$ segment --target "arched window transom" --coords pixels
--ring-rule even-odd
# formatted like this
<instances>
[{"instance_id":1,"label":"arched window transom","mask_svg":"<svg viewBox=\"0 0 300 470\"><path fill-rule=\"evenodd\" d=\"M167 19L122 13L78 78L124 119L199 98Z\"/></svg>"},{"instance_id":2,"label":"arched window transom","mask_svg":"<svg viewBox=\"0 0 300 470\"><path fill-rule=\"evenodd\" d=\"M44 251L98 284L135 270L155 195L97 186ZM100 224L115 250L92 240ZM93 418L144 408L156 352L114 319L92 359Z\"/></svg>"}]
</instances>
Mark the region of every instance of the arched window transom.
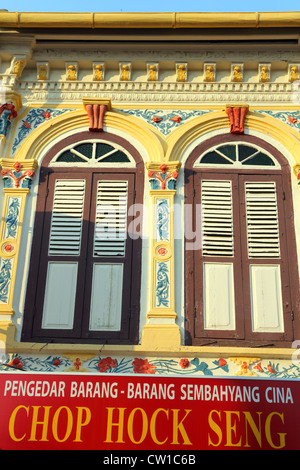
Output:
<instances>
[{"instance_id":1,"label":"arched window transom","mask_svg":"<svg viewBox=\"0 0 300 470\"><path fill-rule=\"evenodd\" d=\"M245 168L249 167L254 168L268 167L268 169L276 169L280 168L280 165L272 155L257 146L245 144L245 143L234 142L232 143L220 144L208 150L197 159L194 165L195 167L210 166L228 167L230 166L234 168Z\"/></svg>"},{"instance_id":2,"label":"arched window transom","mask_svg":"<svg viewBox=\"0 0 300 470\"><path fill-rule=\"evenodd\" d=\"M119 145L115 143L108 142L101 140L91 140L87 141L83 141L74 143L63 149L54 156L50 163L50 166L66 166L70 165L74 166L89 166L93 167L97 166L106 167L120 166L125 167L130 167L135 166L135 161L127 151Z\"/></svg>"}]
</instances>

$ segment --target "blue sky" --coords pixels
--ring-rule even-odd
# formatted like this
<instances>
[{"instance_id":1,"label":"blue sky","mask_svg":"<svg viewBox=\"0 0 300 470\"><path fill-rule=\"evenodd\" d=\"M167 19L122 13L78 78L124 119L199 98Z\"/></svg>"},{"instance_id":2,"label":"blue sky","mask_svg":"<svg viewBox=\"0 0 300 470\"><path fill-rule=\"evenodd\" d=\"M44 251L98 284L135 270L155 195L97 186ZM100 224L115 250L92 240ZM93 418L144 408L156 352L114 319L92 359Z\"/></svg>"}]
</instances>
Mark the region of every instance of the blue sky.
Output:
<instances>
[{"instance_id":1,"label":"blue sky","mask_svg":"<svg viewBox=\"0 0 300 470\"><path fill-rule=\"evenodd\" d=\"M186 0L151 0L147 2L140 0L113 0L109 1L99 0L84 0L84 2L77 0L69 0L65 1L59 0L50 0L43 2L40 0L30 0L26 2L23 0L12 0L1 7L11 11L60 12L140 12L156 12L163 11L168 12L172 11L177 12L184 12L199 11L206 12L210 11L215 12L250 11L300 11L300 0L253 0L249 1L233 0L216 0L212 1Z\"/></svg>"}]
</instances>

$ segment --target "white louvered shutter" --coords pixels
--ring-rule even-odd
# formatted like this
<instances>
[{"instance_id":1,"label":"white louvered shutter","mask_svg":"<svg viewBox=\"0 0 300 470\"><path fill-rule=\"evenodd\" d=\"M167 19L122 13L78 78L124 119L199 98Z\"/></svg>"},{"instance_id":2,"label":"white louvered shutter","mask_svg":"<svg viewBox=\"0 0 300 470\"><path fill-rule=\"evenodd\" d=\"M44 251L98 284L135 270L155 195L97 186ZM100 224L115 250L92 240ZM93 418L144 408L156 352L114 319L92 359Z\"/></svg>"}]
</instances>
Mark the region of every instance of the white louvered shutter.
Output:
<instances>
[{"instance_id":1,"label":"white louvered shutter","mask_svg":"<svg viewBox=\"0 0 300 470\"><path fill-rule=\"evenodd\" d=\"M233 223L232 190L232 185L231 181L217 180L203 180L201 186L202 221L202 248L203 256L234 256Z\"/></svg>"},{"instance_id":2,"label":"white louvered shutter","mask_svg":"<svg viewBox=\"0 0 300 470\"><path fill-rule=\"evenodd\" d=\"M249 258L280 258L280 252L279 229L276 188L276 182L245 182L246 217L247 229L247 238L248 254Z\"/></svg>"},{"instance_id":3,"label":"white louvered shutter","mask_svg":"<svg viewBox=\"0 0 300 470\"><path fill-rule=\"evenodd\" d=\"M125 256L125 252L127 231L127 211L128 189L128 181L116 180L99 180L97 187L96 216L94 242L94 257L104 257Z\"/></svg>"},{"instance_id":4,"label":"white louvered shutter","mask_svg":"<svg viewBox=\"0 0 300 470\"><path fill-rule=\"evenodd\" d=\"M55 186L52 213L49 247L49 256L78 256L80 252L82 232L82 226L84 205L85 187L85 180L57 179Z\"/></svg>"}]
</instances>

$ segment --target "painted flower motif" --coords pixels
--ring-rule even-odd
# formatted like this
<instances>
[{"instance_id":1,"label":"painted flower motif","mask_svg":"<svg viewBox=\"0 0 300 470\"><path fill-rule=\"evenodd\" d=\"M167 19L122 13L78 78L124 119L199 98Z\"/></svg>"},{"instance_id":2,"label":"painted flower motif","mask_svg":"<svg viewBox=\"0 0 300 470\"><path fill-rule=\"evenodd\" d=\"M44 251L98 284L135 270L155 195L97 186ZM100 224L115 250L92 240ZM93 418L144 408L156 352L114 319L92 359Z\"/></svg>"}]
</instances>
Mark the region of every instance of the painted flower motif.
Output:
<instances>
[{"instance_id":1,"label":"painted flower motif","mask_svg":"<svg viewBox=\"0 0 300 470\"><path fill-rule=\"evenodd\" d=\"M44 118L45 119L49 119L51 117L51 113L48 111L44 111L42 114L42 115Z\"/></svg>"},{"instance_id":2,"label":"painted flower motif","mask_svg":"<svg viewBox=\"0 0 300 470\"><path fill-rule=\"evenodd\" d=\"M117 366L117 362L116 360L111 358L112 357L108 357L100 360L97 366L100 372L105 372L111 368L116 368Z\"/></svg>"},{"instance_id":3,"label":"painted flower motif","mask_svg":"<svg viewBox=\"0 0 300 470\"><path fill-rule=\"evenodd\" d=\"M268 371L273 374L276 374L276 370L274 368L271 364L268 364L267 367Z\"/></svg>"},{"instance_id":4,"label":"painted flower motif","mask_svg":"<svg viewBox=\"0 0 300 470\"><path fill-rule=\"evenodd\" d=\"M162 118L157 116L153 116L155 117L152 117L152 120L156 123L158 123L162 121L164 119Z\"/></svg>"},{"instance_id":5,"label":"painted flower motif","mask_svg":"<svg viewBox=\"0 0 300 470\"><path fill-rule=\"evenodd\" d=\"M161 256L165 256L168 252L168 250L164 247L160 247L157 252L159 252L157 253Z\"/></svg>"},{"instance_id":6,"label":"painted flower motif","mask_svg":"<svg viewBox=\"0 0 300 470\"><path fill-rule=\"evenodd\" d=\"M143 359L135 358L135 359L132 363L132 364L134 367L134 371L135 373L144 374L155 374L155 366L152 365L154 364L149 364L148 360L147 359Z\"/></svg>"},{"instance_id":7,"label":"painted flower motif","mask_svg":"<svg viewBox=\"0 0 300 470\"><path fill-rule=\"evenodd\" d=\"M171 120L177 123L178 123L183 119L179 116L174 116L170 118Z\"/></svg>"},{"instance_id":8,"label":"painted flower motif","mask_svg":"<svg viewBox=\"0 0 300 470\"><path fill-rule=\"evenodd\" d=\"M9 243L4 246L4 251L8 253L12 252L14 250L14 246L11 244Z\"/></svg>"},{"instance_id":9,"label":"painted flower motif","mask_svg":"<svg viewBox=\"0 0 300 470\"><path fill-rule=\"evenodd\" d=\"M32 128L31 127L30 122L29 124L28 120L27 120L23 122L23 126L28 129Z\"/></svg>"},{"instance_id":10,"label":"painted flower motif","mask_svg":"<svg viewBox=\"0 0 300 470\"><path fill-rule=\"evenodd\" d=\"M227 361L225 359L221 358L220 358L218 362L220 367L225 367L227 365Z\"/></svg>"},{"instance_id":11,"label":"painted flower motif","mask_svg":"<svg viewBox=\"0 0 300 470\"><path fill-rule=\"evenodd\" d=\"M163 163L160 167L161 172L164 174L166 173L167 169L168 169L166 164Z\"/></svg>"},{"instance_id":12,"label":"painted flower motif","mask_svg":"<svg viewBox=\"0 0 300 470\"><path fill-rule=\"evenodd\" d=\"M52 363L53 365L57 367L58 366L59 366L61 362L59 358L53 358Z\"/></svg>"},{"instance_id":13,"label":"painted flower motif","mask_svg":"<svg viewBox=\"0 0 300 470\"><path fill-rule=\"evenodd\" d=\"M288 116L287 118L289 123L294 124L296 124L298 122L297 118L292 116Z\"/></svg>"},{"instance_id":14,"label":"painted flower motif","mask_svg":"<svg viewBox=\"0 0 300 470\"><path fill-rule=\"evenodd\" d=\"M249 368L249 364L248 366L247 362L244 361L241 366L241 368L245 373Z\"/></svg>"},{"instance_id":15,"label":"painted flower motif","mask_svg":"<svg viewBox=\"0 0 300 470\"><path fill-rule=\"evenodd\" d=\"M11 360L8 364L8 365L13 367L17 369L21 369L22 368L24 364L22 362L19 357L15 357L15 358Z\"/></svg>"},{"instance_id":16,"label":"painted flower motif","mask_svg":"<svg viewBox=\"0 0 300 470\"><path fill-rule=\"evenodd\" d=\"M180 359L179 364L182 369L185 369L189 367L190 363L190 361L189 360L185 358L186 359Z\"/></svg>"},{"instance_id":17,"label":"painted flower motif","mask_svg":"<svg viewBox=\"0 0 300 470\"><path fill-rule=\"evenodd\" d=\"M14 167L16 172L19 173L21 168L22 168L22 164L21 163L17 161L17 162L14 163L13 167Z\"/></svg>"},{"instance_id":18,"label":"painted flower motif","mask_svg":"<svg viewBox=\"0 0 300 470\"><path fill-rule=\"evenodd\" d=\"M261 367L261 362L258 363L258 364L253 367L253 368L258 370L259 372L263 372L262 365Z\"/></svg>"},{"instance_id":19,"label":"painted flower motif","mask_svg":"<svg viewBox=\"0 0 300 470\"><path fill-rule=\"evenodd\" d=\"M74 366L78 371L80 368L80 367L82 364L80 360L80 358L76 358L76 359L73 364L74 364Z\"/></svg>"}]
</instances>

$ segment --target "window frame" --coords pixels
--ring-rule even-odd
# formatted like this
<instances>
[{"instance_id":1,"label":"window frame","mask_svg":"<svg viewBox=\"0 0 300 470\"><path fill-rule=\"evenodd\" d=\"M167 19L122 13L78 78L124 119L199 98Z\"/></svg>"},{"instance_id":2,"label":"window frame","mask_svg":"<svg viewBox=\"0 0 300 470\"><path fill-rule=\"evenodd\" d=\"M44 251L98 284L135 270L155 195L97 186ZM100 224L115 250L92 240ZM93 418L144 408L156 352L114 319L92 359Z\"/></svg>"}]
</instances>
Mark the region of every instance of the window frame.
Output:
<instances>
[{"instance_id":1,"label":"window frame","mask_svg":"<svg viewBox=\"0 0 300 470\"><path fill-rule=\"evenodd\" d=\"M119 167L122 168L133 168L136 166L136 162L129 152L116 142L108 141L104 139L98 137L98 139L85 139L78 142L73 142L59 150L52 158L49 163L49 166L57 168L63 168L69 165L65 162L61 161L57 161L66 151L70 150L74 150L77 145L82 144L98 144L105 143L109 144L113 146L115 151L121 151L128 157L129 161L127 162L118 162L114 164L100 160L100 168L111 168L112 166L115 168ZM78 161L73 164L74 167L85 168L93 168L92 163L96 160L92 159L85 162L80 162ZM105 157L105 155L101 158Z\"/></svg>"},{"instance_id":2,"label":"window frame","mask_svg":"<svg viewBox=\"0 0 300 470\"><path fill-rule=\"evenodd\" d=\"M225 169L238 170L236 169L248 171L249 169L262 171L262 169L270 170L272 171L282 169L278 161L270 152L265 149L264 150L265 155L269 157L271 161L273 161L274 166L268 165L245 165L244 162L248 160L252 155L246 158L241 161L235 160L230 161L230 157L227 157L229 164L202 163L202 159L210 152L222 152L221 148L226 144L238 146L240 144L247 144L240 139L236 139L236 140L224 143L219 143L208 149L204 151L199 155L194 164L194 168L201 168L205 169L210 167L213 171L214 168ZM257 153L263 149L252 141L251 143L253 148L256 148Z\"/></svg>"},{"instance_id":3,"label":"window frame","mask_svg":"<svg viewBox=\"0 0 300 470\"><path fill-rule=\"evenodd\" d=\"M282 333L266 333L252 332L251 316L250 291L244 288L242 297L243 311L242 319L236 311L237 329L223 335L221 330L217 331L204 331L203 326L203 317L200 313L199 297L196 293L196 279L202 281L201 272L203 261L199 264L197 260L197 251L185 249L185 341L186 345L205 345L257 347L266 346L291 347L291 342L299 330L299 282L298 265L295 257L296 249L290 168L288 163L281 153L270 144L257 137L246 135L223 134L212 138L198 145L191 153L186 162L185 169L185 202L193 206L193 232L196 230L195 219L195 206L198 190L197 186L202 178L213 174L214 179L221 178L234 180L235 177L259 180L265 177L273 177L281 180L282 198L277 198L278 204L281 208L279 215L281 246L283 236L285 240L285 253L281 254L280 261L285 254L285 277L288 281L290 302L288 308L288 328ZM238 169L228 168L210 165L206 169L203 163L200 167L194 165L201 155L215 146L232 142L239 142L258 146L270 153L276 158L281 166L281 169L268 169L264 166L260 172L257 168ZM238 237L234 236L235 244L241 239L241 254L243 261L240 272L243 277L244 284L249 285L249 265L251 260L247 263L245 236L246 224L240 224L244 232ZM245 204L244 190L239 187L239 203L235 204L241 212L241 203ZM201 335L196 335L197 328L201 330ZM238 282L235 292L239 289L240 281ZM283 278L281 286L285 286ZM287 315L284 309L284 319ZM262 259L263 263L266 264L266 260Z\"/></svg>"},{"instance_id":4,"label":"window frame","mask_svg":"<svg viewBox=\"0 0 300 470\"><path fill-rule=\"evenodd\" d=\"M126 140L113 134L105 132L101 133L91 132L82 132L68 137L52 147L45 156L41 165L30 263L28 277L27 290L24 309L24 317L21 337L22 341L50 342L59 343L78 343L137 344L139 339L139 319L140 301L142 236L134 237L127 236L125 258L129 270L123 284L123 294L122 298L123 308L126 302L126 313L122 308L121 327L120 331L96 331L89 330L89 312L86 308L88 292L91 293L91 284L82 296L79 292L79 285L86 285L92 274L92 249L88 250L94 235L94 215L92 211L95 207L96 182L100 179L131 179L128 208L132 202L141 205L143 200L144 184L144 163L138 151ZM81 263L85 264L84 270L78 270L74 323L72 330L42 329L43 304L46 286L47 262L43 263L39 260L48 258L48 247L51 219L51 214L47 210L51 206L54 194L54 187L57 177L65 179L80 179L81 175L86 181L86 193L89 197L85 197L80 259ZM136 163L135 167L106 166L78 167L71 164L63 166L48 166L55 155L68 145L88 139L92 141L99 140L123 146ZM133 220L134 216L127 213L127 228ZM49 188L49 182L53 178L53 188ZM123 261L115 257L114 262L118 263ZM90 214L89 221L85 220L88 212ZM68 260L72 261L73 257L68 255ZM101 256L97 262L104 262ZM44 281L38 281L42 275Z\"/></svg>"}]
</instances>

